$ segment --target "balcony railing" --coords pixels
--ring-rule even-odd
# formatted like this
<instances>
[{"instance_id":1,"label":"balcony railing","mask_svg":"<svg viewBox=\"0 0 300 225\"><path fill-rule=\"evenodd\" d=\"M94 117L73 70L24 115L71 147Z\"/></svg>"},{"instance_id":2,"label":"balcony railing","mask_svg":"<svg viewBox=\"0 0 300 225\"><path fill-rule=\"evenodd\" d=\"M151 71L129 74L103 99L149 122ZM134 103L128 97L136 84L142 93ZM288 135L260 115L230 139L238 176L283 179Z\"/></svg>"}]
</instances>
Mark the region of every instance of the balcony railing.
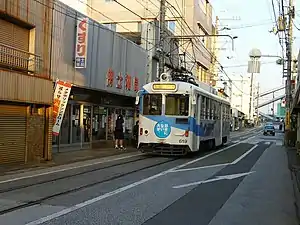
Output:
<instances>
[{"instance_id":1,"label":"balcony railing","mask_svg":"<svg viewBox=\"0 0 300 225\"><path fill-rule=\"evenodd\" d=\"M23 72L33 75L42 73L41 72L42 66L42 60L40 56L27 52L23 50L19 49L0 43L0 67Z\"/></svg>"}]
</instances>

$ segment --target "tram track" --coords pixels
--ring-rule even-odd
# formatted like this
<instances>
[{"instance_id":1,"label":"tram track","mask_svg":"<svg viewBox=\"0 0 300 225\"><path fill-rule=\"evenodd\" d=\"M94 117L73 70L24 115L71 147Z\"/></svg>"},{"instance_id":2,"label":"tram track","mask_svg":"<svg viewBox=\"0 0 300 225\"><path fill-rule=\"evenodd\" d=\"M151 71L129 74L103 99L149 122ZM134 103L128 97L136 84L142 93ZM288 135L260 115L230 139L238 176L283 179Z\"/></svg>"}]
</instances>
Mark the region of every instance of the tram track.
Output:
<instances>
[{"instance_id":1,"label":"tram track","mask_svg":"<svg viewBox=\"0 0 300 225\"><path fill-rule=\"evenodd\" d=\"M151 158L152 157L146 156L137 156L138 158L136 159L128 160L124 162L114 163L110 164L112 165L106 165L104 166L94 165L90 167L95 167L97 168L89 169L88 166L86 170L79 168L84 171L82 171L73 173L73 174L62 175L55 178L49 179L47 179L33 183L25 184L18 185L6 188L1 188L2 185L0 183L0 194L5 193L10 191L14 191L19 189L23 189L25 188L47 183L56 181L68 178L74 177L101 170L108 169L114 167L128 164L140 161ZM66 171L65 171L61 173L66 173ZM46 176L42 176L40 177L44 177ZM107 163L102 163L105 164ZM72 169L75 170L77 169ZM13 183L15 182L10 182Z\"/></svg>"},{"instance_id":2,"label":"tram track","mask_svg":"<svg viewBox=\"0 0 300 225\"><path fill-rule=\"evenodd\" d=\"M88 183L89 184L80 185L70 189L47 195L43 197L30 201L26 201L20 202L20 204L16 206L10 207L6 209L0 211L0 215L2 215L22 209L37 205L41 205L44 202L55 198L73 193L75 193L85 189L88 188L107 182L113 181L117 179L137 172L156 167L161 165L170 163L180 159L180 158L175 157L177 158L173 158L159 162L148 165L143 167L139 167L126 172L110 176L104 179L101 179L97 181ZM86 174L87 172L83 173L74 175L61 177L50 181L49 180L47 181L29 185L25 186L27 187L22 187L12 188L7 191L2 190L1 194L7 194L16 190L21 190L29 187L32 188L35 186L43 184L52 183L59 180L68 179L68 178L80 175ZM138 161L143 160L141 159L139 160L131 160L131 162L124 163L126 164L131 163L134 161ZM115 165L107 167L105 168L111 168L116 166L120 166L120 164L119 165ZM94 172L102 170L103 168L100 169L88 172Z\"/></svg>"}]
</instances>

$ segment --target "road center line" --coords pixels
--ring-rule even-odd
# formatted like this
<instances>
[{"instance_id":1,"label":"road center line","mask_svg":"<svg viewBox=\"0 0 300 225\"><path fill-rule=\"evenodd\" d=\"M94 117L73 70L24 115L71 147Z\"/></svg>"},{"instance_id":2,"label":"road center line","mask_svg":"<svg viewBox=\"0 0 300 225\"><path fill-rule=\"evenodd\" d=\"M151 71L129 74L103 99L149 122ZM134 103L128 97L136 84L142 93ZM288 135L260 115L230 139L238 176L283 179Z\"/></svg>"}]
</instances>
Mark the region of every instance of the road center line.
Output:
<instances>
[{"instance_id":1,"label":"road center line","mask_svg":"<svg viewBox=\"0 0 300 225\"><path fill-rule=\"evenodd\" d=\"M241 143L237 143L232 145L231 145L217 151L196 159L177 166L168 170L162 172L157 174L141 180L128 185L105 194L92 199L86 201L75 205L53 214L46 216L34 221L30 222L24 225L38 225L62 216L68 214L77 210L85 207L102 200L107 198L118 194L135 187L165 175L168 173L172 172L175 170L182 168L199 161L224 151L237 145Z\"/></svg>"}]
</instances>

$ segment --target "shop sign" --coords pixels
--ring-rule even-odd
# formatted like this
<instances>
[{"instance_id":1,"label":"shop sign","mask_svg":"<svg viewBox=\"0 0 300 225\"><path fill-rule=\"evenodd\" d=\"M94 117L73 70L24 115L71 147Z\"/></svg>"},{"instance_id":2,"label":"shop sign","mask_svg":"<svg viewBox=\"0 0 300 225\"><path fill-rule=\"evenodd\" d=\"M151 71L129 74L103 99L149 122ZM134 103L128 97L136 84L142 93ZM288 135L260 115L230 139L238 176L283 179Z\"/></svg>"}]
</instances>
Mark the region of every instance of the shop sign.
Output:
<instances>
[{"instance_id":1,"label":"shop sign","mask_svg":"<svg viewBox=\"0 0 300 225\"><path fill-rule=\"evenodd\" d=\"M117 83L116 88L121 89L123 88L123 84L122 86L123 82L123 77L121 72L120 72L117 77Z\"/></svg>"},{"instance_id":2,"label":"shop sign","mask_svg":"<svg viewBox=\"0 0 300 225\"><path fill-rule=\"evenodd\" d=\"M138 92L139 90L139 78L137 77L132 77L131 75L127 74L125 76L125 81L124 83L125 89L129 91L132 90L132 86L133 87L133 91ZM113 87L114 85L115 74L114 71L110 68L109 68L106 75L106 86L109 87ZM120 72L116 78L117 81L116 88L121 89L123 89L123 81L124 79L122 73Z\"/></svg>"},{"instance_id":3,"label":"shop sign","mask_svg":"<svg viewBox=\"0 0 300 225\"><path fill-rule=\"evenodd\" d=\"M88 18L79 18L77 21L76 43L75 50L75 68L86 68L87 51L88 33Z\"/></svg>"},{"instance_id":4,"label":"shop sign","mask_svg":"<svg viewBox=\"0 0 300 225\"><path fill-rule=\"evenodd\" d=\"M131 76L128 74L126 74L125 79L125 86L126 90L129 90L130 92L131 88L131 84L132 80L131 82Z\"/></svg>"},{"instance_id":5,"label":"shop sign","mask_svg":"<svg viewBox=\"0 0 300 225\"><path fill-rule=\"evenodd\" d=\"M108 87L112 87L114 82L114 73L112 69L110 68L109 68L107 73L107 77L106 82L107 80L106 84Z\"/></svg>"},{"instance_id":6,"label":"shop sign","mask_svg":"<svg viewBox=\"0 0 300 225\"><path fill-rule=\"evenodd\" d=\"M58 80L56 82L54 94L53 114L53 124L52 132L54 136L58 136L59 134L61 125L64 115L67 105L69 97L71 90L72 85L70 83Z\"/></svg>"}]
</instances>

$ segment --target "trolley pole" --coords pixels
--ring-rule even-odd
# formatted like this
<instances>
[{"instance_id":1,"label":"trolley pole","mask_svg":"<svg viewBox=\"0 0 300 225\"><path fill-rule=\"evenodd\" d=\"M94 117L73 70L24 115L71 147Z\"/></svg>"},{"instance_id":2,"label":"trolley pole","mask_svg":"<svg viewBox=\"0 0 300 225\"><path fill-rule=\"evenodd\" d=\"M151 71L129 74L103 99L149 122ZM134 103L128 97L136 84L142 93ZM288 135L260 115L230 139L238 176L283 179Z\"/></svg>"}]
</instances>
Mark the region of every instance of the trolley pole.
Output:
<instances>
[{"instance_id":1,"label":"trolley pole","mask_svg":"<svg viewBox=\"0 0 300 225\"><path fill-rule=\"evenodd\" d=\"M165 31L166 27L165 23L166 9L166 0L160 0L160 30L159 47L159 68L158 77L164 72L165 58L164 50L165 36Z\"/></svg>"}]
</instances>

